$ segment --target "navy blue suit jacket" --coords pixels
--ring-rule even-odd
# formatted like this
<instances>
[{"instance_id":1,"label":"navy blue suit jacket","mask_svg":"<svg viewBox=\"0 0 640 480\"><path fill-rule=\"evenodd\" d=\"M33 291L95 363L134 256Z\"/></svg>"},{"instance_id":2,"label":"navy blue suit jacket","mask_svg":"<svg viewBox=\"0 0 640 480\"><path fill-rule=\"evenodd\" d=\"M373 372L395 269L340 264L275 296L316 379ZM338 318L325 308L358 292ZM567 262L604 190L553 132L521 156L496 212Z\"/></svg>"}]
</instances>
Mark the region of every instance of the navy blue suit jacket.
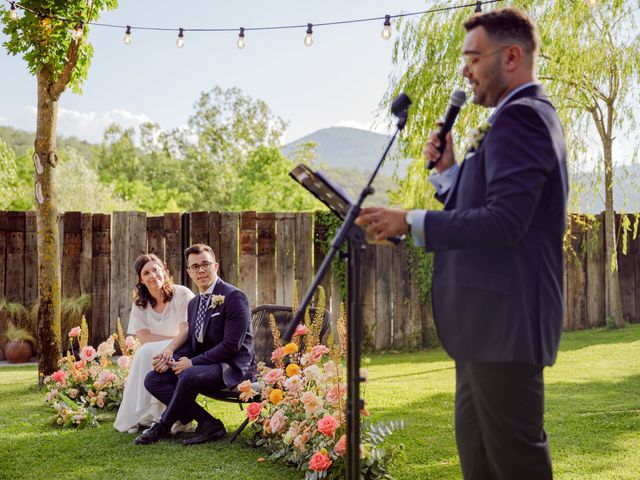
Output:
<instances>
[{"instance_id":1,"label":"navy blue suit jacket","mask_svg":"<svg viewBox=\"0 0 640 480\"><path fill-rule=\"evenodd\" d=\"M445 349L456 360L483 362L523 362L545 365L553 364L557 354L563 319L563 236L565 228L568 187L564 133L556 112L540 86L533 85L517 93L497 111L490 128L476 152L467 153L454 184L446 196L444 211L427 211L424 222L426 250L435 251L433 285L433 308L438 333Z\"/></svg>"},{"instance_id":2,"label":"navy blue suit jacket","mask_svg":"<svg viewBox=\"0 0 640 480\"><path fill-rule=\"evenodd\" d=\"M195 324L200 295L193 298L188 305L188 314L189 336L186 342L174 356L178 358L185 356L189 357L193 365L221 364L222 368L223 379L226 386L232 388L246 379L252 379L256 372L256 366L251 319L251 313L247 297L240 289L219 279L213 290L213 295L223 295L225 298L223 304L207 310L204 321L203 332L204 340L201 344L197 342L195 331Z\"/></svg>"}]
</instances>

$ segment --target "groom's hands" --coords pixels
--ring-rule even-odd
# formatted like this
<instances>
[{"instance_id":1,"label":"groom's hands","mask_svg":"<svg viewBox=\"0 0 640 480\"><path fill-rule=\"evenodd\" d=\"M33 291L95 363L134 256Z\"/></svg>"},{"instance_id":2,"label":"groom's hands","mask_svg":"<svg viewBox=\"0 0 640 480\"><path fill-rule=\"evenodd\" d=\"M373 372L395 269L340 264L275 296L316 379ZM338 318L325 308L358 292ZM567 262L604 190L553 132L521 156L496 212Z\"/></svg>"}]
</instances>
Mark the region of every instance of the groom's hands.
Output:
<instances>
[{"instance_id":1,"label":"groom's hands","mask_svg":"<svg viewBox=\"0 0 640 480\"><path fill-rule=\"evenodd\" d=\"M191 367L192 367L192 361L187 357L181 357L178 361L173 360L169 360L169 364L173 370L176 375L179 376L183 373L183 371Z\"/></svg>"},{"instance_id":2,"label":"groom's hands","mask_svg":"<svg viewBox=\"0 0 640 480\"><path fill-rule=\"evenodd\" d=\"M163 373L167 371L170 367L169 363L172 359L173 351L165 349L158 354L152 357L152 367L155 371L159 373Z\"/></svg>"}]
</instances>

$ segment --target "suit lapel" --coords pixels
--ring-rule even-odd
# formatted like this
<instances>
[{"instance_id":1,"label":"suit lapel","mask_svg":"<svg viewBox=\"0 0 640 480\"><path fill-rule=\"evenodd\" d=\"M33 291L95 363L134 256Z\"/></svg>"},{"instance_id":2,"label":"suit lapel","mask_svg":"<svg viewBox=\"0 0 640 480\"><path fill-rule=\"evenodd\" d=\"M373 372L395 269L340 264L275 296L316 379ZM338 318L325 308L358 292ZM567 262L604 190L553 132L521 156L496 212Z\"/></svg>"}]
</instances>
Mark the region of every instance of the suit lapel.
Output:
<instances>
[{"instance_id":1,"label":"suit lapel","mask_svg":"<svg viewBox=\"0 0 640 480\"><path fill-rule=\"evenodd\" d=\"M209 301L209 306L205 312L205 316L203 324L203 339L206 338L206 332L212 317L214 313L218 312L221 306L217 306L213 308L211 307L213 300L213 295L220 295L222 290L222 280L218 278L217 282L212 292L212 296Z\"/></svg>"}]
</instances>

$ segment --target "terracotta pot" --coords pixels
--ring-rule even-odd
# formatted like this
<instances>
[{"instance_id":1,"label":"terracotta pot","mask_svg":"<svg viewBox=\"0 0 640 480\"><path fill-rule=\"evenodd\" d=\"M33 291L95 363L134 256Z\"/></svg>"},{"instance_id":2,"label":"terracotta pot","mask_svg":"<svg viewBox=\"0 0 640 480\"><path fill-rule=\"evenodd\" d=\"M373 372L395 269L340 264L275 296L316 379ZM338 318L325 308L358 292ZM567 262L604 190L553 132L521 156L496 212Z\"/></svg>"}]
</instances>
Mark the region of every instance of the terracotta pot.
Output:
<instances>
[{"instance_id":1,"label":"terracotta pot","mask_svg":"<svg viewBox=\"0 0 640 480\"><path fill-rule=\"evenodd\" d=\"M21 363L28 362L31 358L33 354L33 349L30 343L21 339L20 341L11 341L6 344L4 351L7 360L11 363Z\"/></svg>"}]
</instances>

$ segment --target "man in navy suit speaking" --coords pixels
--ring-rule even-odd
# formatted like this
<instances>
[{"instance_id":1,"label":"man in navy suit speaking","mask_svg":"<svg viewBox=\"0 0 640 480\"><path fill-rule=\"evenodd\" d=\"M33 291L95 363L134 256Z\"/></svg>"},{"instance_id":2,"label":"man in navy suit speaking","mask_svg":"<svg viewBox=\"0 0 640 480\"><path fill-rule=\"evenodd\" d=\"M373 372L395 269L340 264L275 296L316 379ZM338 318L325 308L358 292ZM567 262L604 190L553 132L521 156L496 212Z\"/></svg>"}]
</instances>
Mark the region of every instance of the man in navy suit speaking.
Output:
<instances>
[{"instance_id":1,"label":"man in navy suit speaking","mask_svg":"<svg viewBox=\"0 0 640 480\"><path fill-rule=\"evenodd\" d=\"M400 210L384 208L363 208L358 220L377 240L410 232L416 244L435 252L433 282L433 309L439 337L456 364L455 434L463 473L466 480L544 480L553 478L547 440L543 426L544 408L543 368L555 362L562 328L563 306L563 242L568 188L564 134L557 113L534 76L539 45L537 29L526 13L509 8L474 15L465 22L466 35L461 49L464 60L462 75L470 82L474 103L494 109L485 125L478 129L461 165L454 160L451 135L446 136L446 146L441 156L437 134L432 133L424 152L427 160L435 162L436 171L430 178L444 207L443 211Z\"/></svg>"},{"instance_id":2,"label":"man in navy suit speaking","mask_svg":"<svg viewBox=\"0 0 640 480\"><path fill-rule=\"evenodd\" d=\"M233 388L244 380L253 378L256 368L251 321L251 314L247 297L241 290L225 282L217 276L218 265L213 250L208 245L195 244L185 250L188 273L199 289L199 294L191 300L188 306L188 324L189 334L186 341L175 353L166 350L154 358L153 369L145 378L145 386L150 393L167 406L159 421L135 439L135 444L151 444L170 436L171 427L178 419L185 425L195 419L199 423L194 436L183 441L187 445L217 440L226 434L226 430L222 422L212 416L195 401L199 393L205 394L225 388Z\"/></svg>"}]
</instances>

